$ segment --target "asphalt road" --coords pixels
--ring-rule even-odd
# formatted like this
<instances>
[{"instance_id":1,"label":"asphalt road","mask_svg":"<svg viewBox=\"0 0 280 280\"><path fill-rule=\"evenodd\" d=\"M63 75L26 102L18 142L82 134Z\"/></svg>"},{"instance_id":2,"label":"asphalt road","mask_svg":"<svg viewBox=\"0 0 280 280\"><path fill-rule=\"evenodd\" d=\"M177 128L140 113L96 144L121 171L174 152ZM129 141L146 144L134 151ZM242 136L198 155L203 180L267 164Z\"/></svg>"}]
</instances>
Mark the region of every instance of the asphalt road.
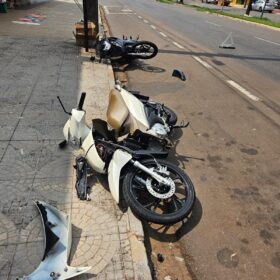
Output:
<instances>
[{"instance_id":1,"label":"asphalt road","mask_svg":"<svg viewBox=\"0 0 280 280\"><path fill-rule=\"evenodd\" d=\"M165 103L176 111L179 118L191 121L190 128L176 134L176 147L173 151L171 159L182 166L192 179L195 185L198 199L192 216L186 224L180 225L177 233L191 273L194 279L275 279L279 276L280 258L279 226L280 220L279 193L280 161L280 101L279 92L280 68L279 64L280 44L280 33L274 30L217 16L211 15L175 5L166 5L146 0L131 1L125 0L102 0L112 33L116 36L140 34L140 39L154 41L160 49L158 56L149 61L138 61L126 68L130 87ZM236 50L219 49L219 45L225 38L232 31ZM184 70L188 80L184 82L170 76L174 68Z\"/></svg>"}]
</instances>

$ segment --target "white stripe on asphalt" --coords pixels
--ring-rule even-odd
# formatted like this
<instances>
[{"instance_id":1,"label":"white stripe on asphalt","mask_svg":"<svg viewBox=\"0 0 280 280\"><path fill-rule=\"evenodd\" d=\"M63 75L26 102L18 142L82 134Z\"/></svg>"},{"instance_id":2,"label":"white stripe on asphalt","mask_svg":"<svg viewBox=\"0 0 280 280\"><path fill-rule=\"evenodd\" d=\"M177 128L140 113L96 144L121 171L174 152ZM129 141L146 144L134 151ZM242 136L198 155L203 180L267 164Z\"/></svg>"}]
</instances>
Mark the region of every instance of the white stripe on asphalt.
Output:
<instances>
[{"instance_id":1,"label":"white stripe on asphalt","mask_svg":"<svg viewBox=\"0 0 280 280\"><path fill-rule=\"evenodd\" d=\"M249 98L254 101L260 101L260 98L252 94L247 90L245 89L241 86L235 82L231 80L228 80L227 83L231 85L233 87L238 90Z\"/></svg>"},{"instance_id":2,"label":"white stripe on asphalt","mask_svg":"<svg viewBox=\"0 0 280 280\"><path fill-rule=\"evenodd\" d=\"M142 16L138 16L139 19L142 19Z\"/></svg>"},{"instance_id":3,"label":"white stripe on asphalt","mask_svg":"<svg viewBox=\"0 0 280 280\"><path fill-rule=\"evenodd\" d=\"M162 32L159 32L159 34L166 38L167 38L167 35Z\"/></svg>"},{"instance_id":4,"label":"white stripe on asphalt","mask_svg":"<svg viewBox=\"0 0 280 280\"><path fill-rule=\"evenodd\" d=\"M182 49L184 49L184 47L177 43L178 42L173 41L173 44L179 48Z\"/></svg>"},{"instance_id":5,"label":"white stripe on asphalt","mask_svg":"<svg viewBox=\"0 0 280 280\"><path fill-rule=\"evenodd\" d=\"M146 20L144 20L145 23L150 23Z\"/></svg>"},{"instance_id":6,"label":"white stripe on asphalt","mask_svg":"<svg viewBox=\"0 0 280 280\"><path fill-rule=\"evenodd\" d=\"M256 39L264 41L268 43L269 43L280 46L280 44L272 41L266 40L262 38L258 37L255 37Z\"/></svg>"},{"instance_id":7,"label":"white stripe on asphalt","mask_svg":"<svg viewBox=\"0 0 280 280\"><path fill-rule=\"evenodd\" d=\"M152 29L156 29L157 28L153 25L150 25Z\"/></svg>"},{"instance_id":8,"label":"white stripe on asphalt","mask_svg":"<svg viewBox=\"0 0 280 280\"><path fill-rule=\"evenodd\" d=\"M39 23L27 22L19 21L12 21L13 23L25 25L36 25L37 26L41 24Z\"/></svg>"},{"instance_id":9,"label":"white stripe on asphalt","mask_svg":"<svg viewBox=\"0 0 280 280\"><path fill-rule=\"evenodd\" d=\"M213 67L210 65L209 64L198 57L196 56L192 56L193 58L205 67L209 69L210 69Z\"/></svg>"},{"instance_id":10,"label":"white stripe on asphalt","mask_svg":"<svg viewBox=\"0 0 280 280\"><path fill-rule=\"evenodd\" d=\"M221 25L208 21L204 21L207 23L218 27L221 27Z\"/></svg>"}]
</instances>

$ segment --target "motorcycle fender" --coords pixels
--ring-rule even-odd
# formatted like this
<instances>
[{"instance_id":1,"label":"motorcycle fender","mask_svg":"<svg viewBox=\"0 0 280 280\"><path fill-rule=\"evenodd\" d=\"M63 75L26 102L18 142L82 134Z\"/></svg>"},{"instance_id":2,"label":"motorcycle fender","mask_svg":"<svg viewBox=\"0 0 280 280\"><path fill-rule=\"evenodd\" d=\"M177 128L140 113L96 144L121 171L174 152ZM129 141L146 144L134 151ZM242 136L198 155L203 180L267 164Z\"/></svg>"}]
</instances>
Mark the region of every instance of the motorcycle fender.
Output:
<instances>
[{"instance_id":1,"label":"motorcycle fender","mask_svg":"<svg viewBox=\"0 0 280 280\"><path fill-rule=\"evenodd\" d=\"M122 150L118 149L119 150L116 150L109 165L108 172L108 178L110 191L113 197L116 201L118 204L119 202L119 192L120 174L122 169L132 158L131 154L128 153Z\"/></svg>"},{"instance_id":2,"label":"motorcycle fender","mask_svg":"<svg viewBox=\"0 0 280 280\"><path fill-rule=\"evenodd\" d=\"M93 169L99 173L104 174L106 173L105 167L105 163L100 157L96 149L95 143L91 132L88 135L82 144L82 149L84 150L86 159L88 163Z\"/></svg>"},{"instance_id":3,"label":"motorcycle fender","mask_svg":"<svg viewBox=\"0 0 280 280\"><path fill-rule=\"evenodd\" d=\"M35 204L37 207L41 217L45 236L45 251L41 262L36 270L27 276L23 276L20 280L41 280L68 279L79 275L86 272L92 268L90 267L72 267L68 266L67 261L69 257L72 241L72 237L70 216L60 211L47 203L40 201L36 201Z\"/></svg>"},{"instance_id":4,"label":"motorcycle fender","mask_svg":"<svg viewBox=\"0 0 280 280\"><path fill-rule=\"evenodd\" d=\"M70 125L70 119L68 119L68 120L65 124L63 129L63 133L64 137L67 142L69 141L69 137Z\"/></svg>"}]
</instances>

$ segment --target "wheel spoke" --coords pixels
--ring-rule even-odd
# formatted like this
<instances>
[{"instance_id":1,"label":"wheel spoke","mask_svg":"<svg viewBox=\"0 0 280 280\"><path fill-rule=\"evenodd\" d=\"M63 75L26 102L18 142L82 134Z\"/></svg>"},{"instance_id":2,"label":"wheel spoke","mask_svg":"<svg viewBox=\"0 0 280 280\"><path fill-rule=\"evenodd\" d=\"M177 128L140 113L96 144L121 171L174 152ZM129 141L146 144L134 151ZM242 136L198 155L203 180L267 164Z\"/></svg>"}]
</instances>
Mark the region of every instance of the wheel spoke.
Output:
<instances>
[{"instance_id":1,"label":"wheel spoke","mask_svg":"<svg viewBox=\"0 0 280 280\"><path fill-rule=\"evenodd\" d=\"M174 194L171 198L171 199L169 203L172 208L173 211L171 212L176 212L181 208L183 204L181 200ZM170 207L169 208L171 211Z\"/></svg>"},{"instance_id":2,"label":"wheel spoke","mask_svg":"<svg viewBox=\"0 0 280 280\"><path fill-rule=\"evenodd\" d=\"M154 210L157 208L160 202L160 200L161 199L157 198L155 200L144 205L143 206L143 207L148 208L152 208L152 206L154 206Z\"/></svg>"},{"instance_id":3,"label":"wheel spoke","mask_svg":"<svg viewBox=\"0 0 280 280\"><path fill-rule=\"evenodd\" d=\"M137 185L132 185L132 188L138 190L144 191L147 189L143 186Z\"/></svg>"}]
</instances>

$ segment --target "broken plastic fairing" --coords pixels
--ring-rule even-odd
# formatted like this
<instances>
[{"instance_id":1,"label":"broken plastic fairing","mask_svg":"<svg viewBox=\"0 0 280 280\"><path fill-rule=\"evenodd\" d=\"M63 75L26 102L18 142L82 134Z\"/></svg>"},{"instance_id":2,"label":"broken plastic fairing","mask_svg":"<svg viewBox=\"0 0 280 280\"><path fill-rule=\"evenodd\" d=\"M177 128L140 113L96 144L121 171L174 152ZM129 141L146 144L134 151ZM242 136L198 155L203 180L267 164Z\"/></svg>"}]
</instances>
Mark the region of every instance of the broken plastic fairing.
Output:
<instances>
[{"instance_id":1,"label":"broken plastic fairing","mask_svg":"<svg viewBox=\"0 0 280 280\"><path fill-rule=\"evenodd\" d=\"M42 219L45 236L45 249L43 258L38 268L34 272L27 276L23 276L22 280L59 280L68 279L86 272L92 268L90 267L79 267L77 268L68 266L67 263L71 247L72 240L71 223L69 215L61 212L47 203L39 201L36 201L35 203L40 213Z\"/></svg>"}]
</instances>

